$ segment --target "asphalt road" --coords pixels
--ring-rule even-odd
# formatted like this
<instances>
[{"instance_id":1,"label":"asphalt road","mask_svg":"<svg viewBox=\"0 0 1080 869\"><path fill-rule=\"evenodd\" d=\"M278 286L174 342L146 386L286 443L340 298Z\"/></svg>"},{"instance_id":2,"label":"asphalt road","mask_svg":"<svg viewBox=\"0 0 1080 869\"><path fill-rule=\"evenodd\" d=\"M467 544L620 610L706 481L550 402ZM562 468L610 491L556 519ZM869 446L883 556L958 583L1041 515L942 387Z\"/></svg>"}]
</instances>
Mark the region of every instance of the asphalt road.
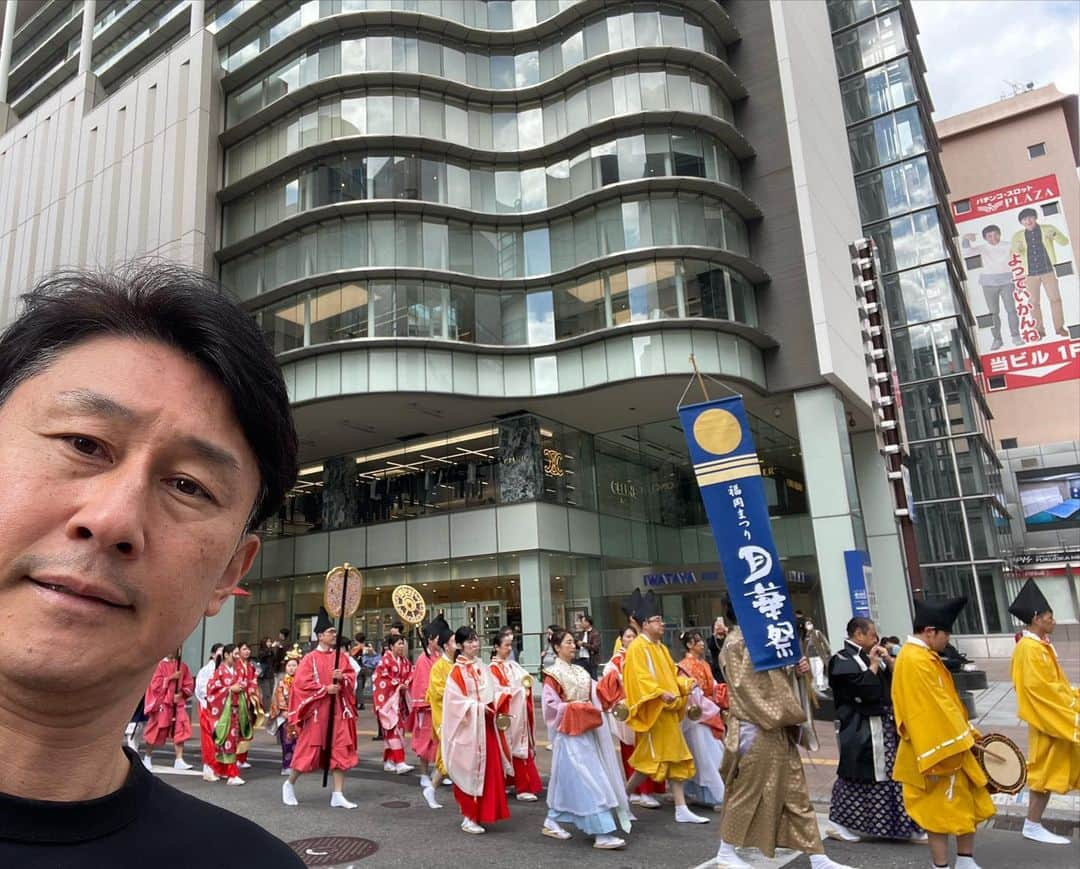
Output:
<instances>
[{"instance_id":1,"label":"asphalt road","mask_svg":"<svg viewBox=\"0 0 1080 869\"><path fill-rule=\"evenodd\" d=\"M330 809L319 776L304 776L296 786L300 806L288 809L280 801L279 755L270 745L253 749L254 768L244 772L248 783L241 788L203 782L197 774L179 775L156 769L172 785L249 818L288 842L325 836L342 836L370 840L375 850L362 858L332 863L319 854L327 849L316 842L308 865L358 869L387 869L422 865L511 867L515 869L550 869L571 865L578 869L707 869L718 845L717 815L706 825L675 824L671 806L652 811L640 809L625 851L599 851L592 848L590 839L580 834L563 843L539 835L546 808L543 800L530 804L511 801L511 820L492 826L484 836L470 836L459 830L460 816L449 788L439 788L440 811L429 810L422 799L415 774L397 776L383 772L381 764L367 758L348 775L346 794L360 806L355 810ZM976 855L982 869L1011 869L1030 866L1039 869L1074 869L1080 865L1080 846L1074 822L1069 830L1075 839L1068 847L1038 845L1023 839L1014 830L992 829L979 832ZM930 862L926 846L880 842L849 843L826 842L827 852L838 861L860 869L926 869ZM808 857L780 852L771 861L749 851L742 856L758 869L807 869ZM376 757L382 745L361 738L361 756ZM998 827L1015 826L1015 819L999 816Z\"/></svg>"}]
</instances>

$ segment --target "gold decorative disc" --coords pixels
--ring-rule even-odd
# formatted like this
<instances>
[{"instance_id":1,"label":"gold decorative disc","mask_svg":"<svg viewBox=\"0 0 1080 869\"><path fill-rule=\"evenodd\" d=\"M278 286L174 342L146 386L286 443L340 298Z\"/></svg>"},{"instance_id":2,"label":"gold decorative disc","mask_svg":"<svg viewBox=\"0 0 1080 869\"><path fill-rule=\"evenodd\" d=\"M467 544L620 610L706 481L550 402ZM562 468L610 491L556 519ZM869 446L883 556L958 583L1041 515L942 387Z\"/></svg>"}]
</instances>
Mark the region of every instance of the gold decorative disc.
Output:
<instances>
[{"instance_id":1,"label":"gold decorative disc","mask_svg":"<svg viewBox=\"0 0 1080 869\"><path fill-rule=\"evenodd\" d=\"M343 615L350 618L359 608L363 589L363 579L359 570L346 563L327 572L324 595L324 605L327 611L332 617L337 618ZM345 582L346 574L349 579Z\"/></svg>"},{"instance_id":2,"label":"gold decorative disc","mask_svg":"<svg viewBox=\"0 0 1080 869\"><path fill-rule=\"evenodd\" d=\"M407 584L396 586L392 593L392 603L396 612L404 622L414 627L422 622L426 613L426 603L418 590Z\"/></svg>"},{"instance_id":3,"label":"gold decorative disc","mask_svg":"<svg viewBox=\"0 0 1080 869\"><path fill-rule=\"evenodd\" d=\"M733 452L742 440L742 429L736 416L727 410L714 408L705 411L698 416L693 425L693 435L696 442L701 448L715 455L722 455Z\"/></svg>"}]
</instances>

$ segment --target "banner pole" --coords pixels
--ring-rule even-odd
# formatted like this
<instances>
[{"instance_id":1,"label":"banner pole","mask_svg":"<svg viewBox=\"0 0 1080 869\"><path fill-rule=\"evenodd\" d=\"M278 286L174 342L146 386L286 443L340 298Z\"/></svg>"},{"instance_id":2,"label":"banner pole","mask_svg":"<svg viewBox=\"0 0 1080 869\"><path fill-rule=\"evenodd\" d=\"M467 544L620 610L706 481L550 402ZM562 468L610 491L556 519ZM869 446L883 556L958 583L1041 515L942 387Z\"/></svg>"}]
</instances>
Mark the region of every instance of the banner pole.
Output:
<instances>
[{"instance_id":1,"label":"banner pole","mask_svg":"<svg viewBox=\"0 0 1080 869\"><path fill-rule=\"evenodd\" d=\"M689 360L696 378L705 400L706 401L710 400L704 380L699 370L695 356L692 352L689 357Z\"/></svg>"}]
</instances>

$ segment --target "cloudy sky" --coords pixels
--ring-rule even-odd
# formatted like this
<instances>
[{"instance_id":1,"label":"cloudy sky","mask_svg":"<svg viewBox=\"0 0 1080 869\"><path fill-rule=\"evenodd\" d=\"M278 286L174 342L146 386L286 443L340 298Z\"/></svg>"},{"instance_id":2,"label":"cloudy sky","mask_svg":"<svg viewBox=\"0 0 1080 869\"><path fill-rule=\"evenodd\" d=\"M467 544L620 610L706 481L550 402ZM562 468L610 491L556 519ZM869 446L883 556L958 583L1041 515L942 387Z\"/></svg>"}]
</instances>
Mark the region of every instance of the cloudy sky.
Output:
<instances>
[{"instance_id":1,"label":"cloudy sky","mask_svg":"<svg viewBox=\"0 0 1080 869\"><path fill-rule=\"evenodd\" d=\"M1011 95L1009 81L1019 83L1034 82L1036 87L1053 83L1063 92L1080 92L1080 4L1075 0L912 0L920 32L919 40L927 67L927 77L938 120Z\"/></svg>"}]
</instances>

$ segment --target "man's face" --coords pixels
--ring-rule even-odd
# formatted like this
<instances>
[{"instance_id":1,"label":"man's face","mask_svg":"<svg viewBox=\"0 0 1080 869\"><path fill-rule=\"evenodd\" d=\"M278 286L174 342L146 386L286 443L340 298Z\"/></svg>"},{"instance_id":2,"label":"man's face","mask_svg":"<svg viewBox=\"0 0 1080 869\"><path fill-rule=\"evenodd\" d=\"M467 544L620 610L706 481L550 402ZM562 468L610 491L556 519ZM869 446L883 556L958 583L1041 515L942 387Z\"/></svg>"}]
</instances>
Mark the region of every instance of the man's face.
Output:
<instances>
[{"instance_id":1,"label":"man's face","mask_svg":"<svg viewBox=\"0 0 1080 869\"><path fill-rule=\"evenodd\" d=\"M157 343L104 336L80 344L62 354L46 370L19 385L0 408L0 656L0 677L42 685L109 684L113 693L143 679L147 666L181 644L202 615L216 615L259 551L258 537L243 532L260 484L256 461L234 416L227 394L209 375L178 352ZM70 642L44 650L43 636L63 636ZM27 640L25 624L39 627Z\"/></svg>"},{"instance_id":2,"label":"man's face","mask_svg":"<svg viewBox=\"0 0 1080 869\"><path fill-rule=\"evenodd\" d=\"M1047 611L1036 616L1032 622L1032 626L1036 631L1047 635L1052 634L1056 625L1056 622L1052 611Z\"/></svg>"},{"instance_id":3,"label":"man's face","mask_svg":"<svg viewBox=\"0 0 1080 869\"><path fill-rule=\"evenodd\" d=\"M988 230L984 237L987 243L992 246L995 246L999 244L1001 239L1001 233L997 230Z\"/></svg>"},{"instance_id":4,"label":"man's face","mask_svg":"<svg viewBox=\"0 0 1080 869\"><path fill-rule=\"evenodd\" d=\"M856 630L851 640L864 651L868 652L879 643L879 638L875 625L870 625L865 631L861 630Z\"/></svg>"},{"instance_id":5,"label":"man's face","mask_svg":"<svg viewBox=\"0 0 1080 869\"><path fill-rule=\"evenodd\" d=\"M664 631L664 624L662 616L657 615L646 620L642 625L644 633L651 639L655 641L662 638Z\"/></svg>"},{"instance_id":6,"label":"man's face","mask_svg":"<svg viewBox=\"0 0 1080 869\"><path fill-rule=\"evenodd\" d=\"M1022 218L1021 223L1026 230L1030 230L1034 228L1037 224L1037 217L1028 215Z\"/></svg>"},{"instance_id":7,"label":"man's face","mask_svg":"<svg viewBox=\"0 0 1080 869\"><path fill-rule=\"evenodd\" d=\"M331 648L335 646L337 642L337 629L332 627L325 630L321 633L317 635L318 642L322 645Z\"/></svg>"},{"instance_id":8,"label":"man's face","mask_svg":"<svg viewBox=\"0 0 1080 869\"><path fill-rule=\"evenodd\" d=\"M933 651L941 653L948 644L951 634L945 630L935 629L929 633L928 644Z\"/></svg>"}]
</instances>

